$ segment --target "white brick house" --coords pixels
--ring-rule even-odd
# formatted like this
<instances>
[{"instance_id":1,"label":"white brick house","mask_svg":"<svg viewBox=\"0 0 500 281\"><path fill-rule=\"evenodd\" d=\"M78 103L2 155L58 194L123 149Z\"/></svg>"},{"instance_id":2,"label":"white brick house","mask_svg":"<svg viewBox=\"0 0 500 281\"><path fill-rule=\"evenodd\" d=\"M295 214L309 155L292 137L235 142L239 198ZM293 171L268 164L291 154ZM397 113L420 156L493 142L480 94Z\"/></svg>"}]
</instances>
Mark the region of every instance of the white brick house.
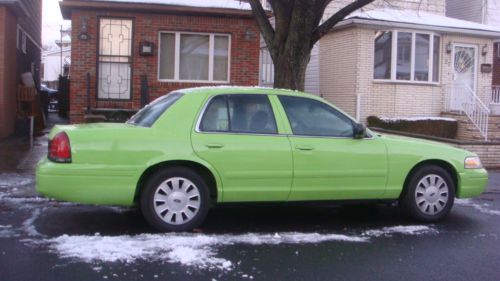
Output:
<instances>
[{"instance_id":1,"label":"white brick house","mask_svg":"<svg viewBox=\"0 0 500 281\"><path fill-rule=\"evenodd\" d=\"M323 37L313 51L306 78L306 91L321 95L364 123L369 115L393 117L438 116L445 111L454 111L467 113L474 122L484 122L484 115L489 115L488 103L492 82L492 74L487 70L493 59L493 42L500 37L500 29L487 25L446 17L445 12L445 0L378 0L360 11L353 13L336 26L330 33ZM325 18L352 1L346 0L332 1L325 14Z\"/></svg>"}]
</instances>

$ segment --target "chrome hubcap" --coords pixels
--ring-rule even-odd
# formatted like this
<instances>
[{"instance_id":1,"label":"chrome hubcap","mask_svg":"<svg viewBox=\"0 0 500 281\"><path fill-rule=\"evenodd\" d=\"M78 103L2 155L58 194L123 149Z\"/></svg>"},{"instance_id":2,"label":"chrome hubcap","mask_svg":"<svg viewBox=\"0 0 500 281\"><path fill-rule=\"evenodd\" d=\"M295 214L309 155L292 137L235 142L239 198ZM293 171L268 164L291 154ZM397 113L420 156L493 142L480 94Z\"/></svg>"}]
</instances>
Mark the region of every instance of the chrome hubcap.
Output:
<instances>
[{"instance_id":1,"label":"chrome hubcap","mask_svg":"<svg viewBox=\"0 0 500 281\"><path fill-rule=\"evenodd\" d=\"M184 224L192 220L198 212L201 204L199 191L195 184L186 178L178 177L174 177L166 180L157 187L153 199L154 209L159 218L161 218L166 223L175 225Z\"/></svg>"},{"instance_id":2,"label":"chrome hubcap","mask_svg":"<svg viewBox=\"0 0 500 281\"><path fill-rule=\"evenodd\" d=\"M449 194L449 190L448 186L445 181L441 176L434 174L429 174L422 178L417 185L415 192L415 196L417 207L424 213L428 215L434 215L440 213L444 208L448 200Z\"/></svg>"}]
</instances>

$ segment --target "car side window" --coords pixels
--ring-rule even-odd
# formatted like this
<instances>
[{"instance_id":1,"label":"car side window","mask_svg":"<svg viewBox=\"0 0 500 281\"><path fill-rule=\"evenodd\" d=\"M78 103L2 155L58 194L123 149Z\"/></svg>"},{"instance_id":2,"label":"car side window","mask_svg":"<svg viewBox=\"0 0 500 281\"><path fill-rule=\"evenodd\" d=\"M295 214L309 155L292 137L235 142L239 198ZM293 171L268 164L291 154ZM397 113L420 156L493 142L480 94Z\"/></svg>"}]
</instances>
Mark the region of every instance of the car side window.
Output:
<instances>
[{"instance_id":1,"label":"car side window","mask_svg":"<svg viewBox=\"0 0 500 281\"><path fill-rule=\"evenodd\" d=\"M200 130L208 132L229 132L229 114L227 104L227 98L225 95L221 95L215 97L211 99L204 113L202 121L200 125Z\"/></svg>"},{"instance_id":2,"label":"car side window","mask_svg":"<svg viewBox=\"0 0 500 281\"><path fill-rule=\"evenodd\" d=\"M208 105L203 116L200 126L200 131L213 132L229 132L255 134L277 134L277 127L273 111L269 99L266 95L238 94L220 95L213 98Z\"/></svg>"},{"instance_id":3,"label":"car side window","mask_svg":"<svg viewBox=\"0 0 500 281\"><path fill-rule=\"evenodd\" d=\"M318 136L337 137L353 137L353 121L337 110L330 106L317 100L301 97L283 96L279 96L279 99L283 106L291 126L294 135Z\"/></svg>"},{"instance_id":4,"label":"car side window","mask_svg":"<svg viewBox=\"0 0 500 281\"><path fill-rule=\"evenodd\" d=\"M269 99L266 95L256 95L234 94L232 95L228 95L228 101L230 120L231 132L240 133L269 134L277 134L277 127L273 111Z\"/></svg>"}]
</instances>

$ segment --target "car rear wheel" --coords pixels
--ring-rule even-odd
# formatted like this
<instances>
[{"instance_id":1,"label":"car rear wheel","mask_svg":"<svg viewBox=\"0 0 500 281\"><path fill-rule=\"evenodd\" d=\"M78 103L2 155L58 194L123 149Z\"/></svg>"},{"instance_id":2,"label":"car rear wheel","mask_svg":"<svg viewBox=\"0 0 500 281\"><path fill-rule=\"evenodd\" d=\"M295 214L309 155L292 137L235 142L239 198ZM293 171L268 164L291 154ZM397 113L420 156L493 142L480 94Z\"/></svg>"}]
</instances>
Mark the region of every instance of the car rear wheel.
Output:
<instances>
[{"instance_id":1,"label":"car rear wheel","mask_svg":"<svg viewBox=\"0 0 500 281\"><path fill-rule=\"evenodd\" d=\"M455 191L455 184L448 172L444 169L435 165L427 165L418 169L412 176L405 192L401 199L403 206L407 209L411 216L421 221L428 222L434 222L443 219L450 211L454 203Z\"/></svg>"},{"instance_id":2,"label":"car rear wheel","mask_svg":"<svg viewBox=\"0 0 500 281\"><path fill-rule=\"evenodd\" d=\"M180 168L169 168L155 173L147 182L141 195L141 209L147 221L156 228L161 231L188 231L200 225L208 213L209 199L208 188L203 178L191 170L186 168L178 167Z\"/></svg>"}]
</instances>

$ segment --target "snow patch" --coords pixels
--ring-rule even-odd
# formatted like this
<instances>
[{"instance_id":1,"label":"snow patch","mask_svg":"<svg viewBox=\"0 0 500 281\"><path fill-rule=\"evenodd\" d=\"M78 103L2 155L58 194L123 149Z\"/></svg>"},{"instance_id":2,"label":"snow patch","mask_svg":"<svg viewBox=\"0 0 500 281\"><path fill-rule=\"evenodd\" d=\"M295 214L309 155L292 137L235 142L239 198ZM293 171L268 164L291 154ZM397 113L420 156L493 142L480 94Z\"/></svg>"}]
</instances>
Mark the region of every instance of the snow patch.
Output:
<instances>
[{"instance_id":1,"label":"snow patch","mask_svg":"<svg viewBox=\"0 0 500 281\"><path fill-rule=\"evenodd\" d=\"M472 199L455 199L455 204L467 207L470 207L482 213L492 215L500 215L500 210L494 210L488 207L491 205L484 203L482 204L474 202Z\"/></svg>"},{"instance_id":2,"label":"snow patch","mask_svg":"<svg viewBox=\"0 0 500 281\"><path fill-rule=\"evenodd\" d=\"M16 173L3 173L1 174L0 175L0 188L22 186L34 183L34 177L31 175L24 175Z\"/></svg>"},{"instance_id":3,"label":"snow patch","mask_svg":"<svg viewBox=\"0 0 500 281\"><path fill-rule=\"evenodd\" d=\"M335 241L361 243L369 242L370 238L383 237L388 237L394 234L409 235L417 235L437 232L433 227L427 226L412 225L410 226L395 226L365 231L360 235L331 234L288 232L280 233L250 233L233 235L229 234L214 235L189 233L178 234L174 233L164 234L144 234L132 236L128 235L114 236L102 236L98 233L93 236L75 236L65 235L44 240L44 243L48 243L50 249L65 258L76 259L91 263L100 262L120 262L131 263L137 260L157 260L180 264L198 269L202 269L226 271L231 271L238 265L227 259L217 256L217 250L222 247L245 244L250 245L315 244Z\"/></svg>"},{"instance_id":4,"label":"snow patch","mask_svg":"<svg viewBox=\"0 0 500 281\"><path fill-rule=\"evenodd\" d=\"M11 225L0 225L0 238L8 238L15 237L19 236L15 231Z\"/></svg>"},{"instance_id":5,"label":"snow patch","mask_svg":"<svg viewBox=\"0 0 500 281\"><path fill-rule=\"evenodd\" d=\"M401 226L384 227L380 229L376 229L365 231L363 235L375 237L386 236L391 236L395 234L410 235L417 235L431 233L437 233L437 230L428 226L422 225L411 225L407 226L399 225Z\"/></svg>"},{"instance_id":6,"label":"snow patch","mask_svg":"<svg viewBox=\"0 0 500 281\"><path fill-rule=\"evenodd\" d=\"M266 244L270 245L289 244L319 243L329 241L368 242L368 237L350 236L338 234L300 233L291 232L290 233L262 234L252 233L237 235L174 234L148 234L132 236L125 235L121 236L73 236L65 235L45 240L50 244L50 248L64 257L78 259L87 262L115 262L119 261L129 263L139 259L162 260L172 263L176 263L201 269L218 270L227 271L233 269L234 265L231 261L217 256L217 247L239 244L262 245Z\"/></svg>"},{"instance_id":7,"label":"snow patch","mask_svg":"<svg viewBox=\"0 0 500 281\"><path fill-rule=\"evenodd\" d=\"M214 8L222 8L244 10L252 10L249 4L242 1L236 0L212 0L208 1L200 0L100 0L106 2L114 2L133 3L156 4L166 5L183 6L197 7Z\"/></svg>"},{"instance_id":8,"label":"snow patch","mask_svg":"<svg viewBox=\"0 0 500 281\"><path fill-rule=\"evenodd\" d=\"M22 223L22 229L27 235L32 237L37 236L41 236L41 234L37 231L35 226L34 223L38 218L41 214L44 209L35 209L32 213L32 215Z\"/></svg>"},{"instance_id":9,"label":"snow patch","mask_svg":"<svg viewBox=\"0 0 500 281\"><path fill-rule=\"evenodd\" d=\"M405 9L383 8L376 9L363 11L364 10L359 10L346 17L345 19L358 18L372 20L392 22L415 24L421 25L463 29L496 32L500 32L500 28L498 27L462 20L444 16L421 11L416 11Z\"/></svg>"},{"instance_id":10,"label":"snow patch","mask_svg":"<svg viewBox=\"0 0 500 281\"><path fill-rule=\"evenodd\" d=\"M378 119L380 119L387 122L391 122L408 121L447 121L456 122L457 120L452 118L442 117L398 117L394 118L390 117L381 117Z\"/></svg>"}]
</instances>

